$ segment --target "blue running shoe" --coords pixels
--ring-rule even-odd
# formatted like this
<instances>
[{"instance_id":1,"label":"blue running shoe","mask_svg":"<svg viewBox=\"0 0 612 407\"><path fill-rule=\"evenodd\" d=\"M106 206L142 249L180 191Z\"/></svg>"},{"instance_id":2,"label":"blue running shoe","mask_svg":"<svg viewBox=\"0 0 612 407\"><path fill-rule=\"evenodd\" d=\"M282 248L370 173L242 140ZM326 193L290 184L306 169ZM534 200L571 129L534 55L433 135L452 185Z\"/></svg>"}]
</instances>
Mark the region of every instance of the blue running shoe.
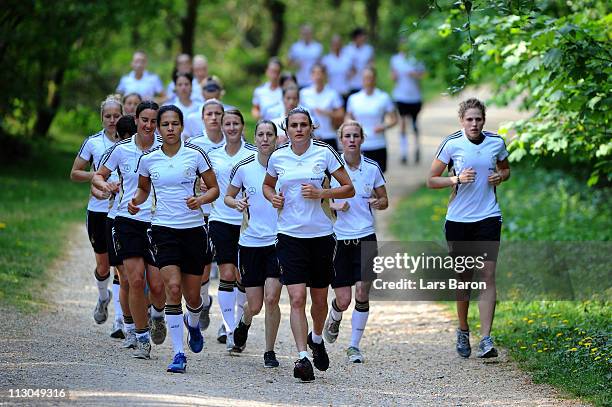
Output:
<instances>
[{"instance_id":1,"label":"blue running shoe","mask_svg":"<svg viewBox=\"0 0 612 407\"><path fill-rule=\"evenodd\" d=\"M174 357L172 363L168 365L167 372L178 373L185 373L186 371L186 366L187 362L186 357L184 353L177 353Z\"/></svg>"},{"instance_id":2,"label":"blue running shoe","mask_svg":"<svg viewBox=\"0 0 612 407\"><path fill-rule=\"evenodd\" d=\"M199 322L196 327L189 326L188 320L188 316L184 314L183 320L184 318L184 323L187 328L188 332L188 345L191 351L195 353L199 353L202 351L204 344L204 339L200 330Z\"/></svg>"}]
</instances>

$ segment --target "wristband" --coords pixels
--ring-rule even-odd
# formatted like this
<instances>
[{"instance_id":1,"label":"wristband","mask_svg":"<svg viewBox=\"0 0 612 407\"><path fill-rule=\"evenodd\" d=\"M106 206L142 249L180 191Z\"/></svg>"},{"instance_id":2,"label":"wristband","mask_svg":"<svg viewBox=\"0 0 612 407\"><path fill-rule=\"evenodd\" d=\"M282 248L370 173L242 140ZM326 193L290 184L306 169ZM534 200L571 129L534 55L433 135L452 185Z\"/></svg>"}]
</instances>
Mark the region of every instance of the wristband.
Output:
<instances>
[{"instance_id":1,"label":"wristband","mask_svg":"<svg viewBox=\"0 0 612 407\"><path fill-rule=\"evenodd\" d=\"M461 176L457 176L457 185L460 185L461 184L460 177Z\"/></svg>"}]
</instances>

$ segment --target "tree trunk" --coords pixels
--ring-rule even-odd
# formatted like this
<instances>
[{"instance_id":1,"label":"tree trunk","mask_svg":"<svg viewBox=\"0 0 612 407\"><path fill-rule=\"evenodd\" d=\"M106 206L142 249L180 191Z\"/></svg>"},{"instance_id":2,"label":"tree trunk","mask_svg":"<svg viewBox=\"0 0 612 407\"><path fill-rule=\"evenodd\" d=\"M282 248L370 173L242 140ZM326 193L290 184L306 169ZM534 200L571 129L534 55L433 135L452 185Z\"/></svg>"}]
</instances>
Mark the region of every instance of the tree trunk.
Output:
<instances>
[{"instance_id":1,"label":"tree trunk","mask_svg":"<svg viewBox=\"0 0 612 407\"><path fill-rule=\"evenodd\" d=\"M376 43L377 35L378 9L380 4L380 0L365 0L367 18L368 22L368 33L371 39L371 43L372 42Z\"/></svg>"},{"instance_id":2,"label":"tree trunk","mask_svg":"<svg viewBox=\"0 0 612 407\"><path fill-rule=\"evenodd\" d=\"M199 0L187 0L187 11L185 16L181 19L182 27L182 31L180 37L181 48L182 52L193 56L194 52L194 46L195 32L197 16L197 11Z\"/></svg>"},{"instance_id":3,"label":"tree trunk","mask_svg":"<svg viewBox=\"0 0 612 407\"><path fill-rule=\"evenodd\" d=\"M37 117L33 132L33 138L42 138L47 136L50 127L60 105L61 99L61 94L60 90L62 86L64 78L65 68L63 67L57 70L51 82L55 85L50 90L49 100L48 104L40 107L37 112Z\"/></svg>"},{"instance_id":4,"label":"tree trunk","mask_svg":"<svg viewBox=\"0 0 612 407\"><path fill-rule=\"evenodd\" d=\"M277 56L281 47L284 35L285 29L284 15L286 7L282 1L278 0L265 0L264 2L271 16L273 25L271 42L268 44L267 51L268 57Z\"/></svg>"}]
</instances>

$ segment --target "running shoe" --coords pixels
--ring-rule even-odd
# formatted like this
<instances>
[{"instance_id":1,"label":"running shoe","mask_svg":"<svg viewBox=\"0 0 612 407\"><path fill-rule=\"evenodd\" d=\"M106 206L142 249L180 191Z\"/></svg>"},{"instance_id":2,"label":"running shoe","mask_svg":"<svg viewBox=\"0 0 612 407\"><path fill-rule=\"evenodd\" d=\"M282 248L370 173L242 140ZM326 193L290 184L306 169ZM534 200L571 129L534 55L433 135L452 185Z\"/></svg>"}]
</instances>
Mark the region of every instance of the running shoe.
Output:
<instances>
[{"instance_id":1,"label":"running shoe","mask_svg":"<svg viewBox=\"0 0 612 407\"><path fill-rule=\"evenodd\" d=\"M226 335L226 348L228 352L232 353L234 352L239 353L242 351L237 349L241 349L236 347L234 342L233 333L230 333Z\"/></svg>"},{"instance_id":2,"label":"running shoe","mask_svg":"<svg viewBox=\"0 0 612 407\"><path fill-rule=\"evenodd\" d=\"M347 357L349 362L356 363L362 363L365 361L364 360L363 356L358 348L351 346L346 350Z\"/></svg>"},{"instance_id":3,"label":"running shoe","mask_svg":"<svg viewBox=\"0 0 612 407\"><path fill-rule=\"evenodd\" d=\"M233 336L235 347L241 348L240 353L246 346L246 342L248 338L248 333L250 326L245 324L241 319L238 324L234 331Z\"/></svg>"},{"instance_id":4,"label":"running shoe","mask_svg":"<svg viewBox=\"0 0 612 407\"><path fill-rule=\"evenodd\" d=\"M339 334L339 329L341 321L335 321L331 315L332 314L328 314L323 330L323 337L325 341L329 343L333 343L336 341Z\"/></svg>"},{"instance_id":5,"label":"running shoe","mask_svg":"<svg viewBox=\"0 0 612 407\"><path fill-rule=\"evenodd\" d=\"M497 357L498 353L494 346L493 339L489 336L484 336L479 343L479 347L478 358L490 358Z\"/></svg>"},{"instance_id":6,"label":"running shoe","mask_svg":"<svg viewBox=\"0 0 612 407\"><path fill-rule=\"evenodd\" d=\"M297 360L295 363L293 376L299 379L304 382L310 382L315 380L315 378L312 365L310 361L307 357Z\"/></svg>"},{"instance_id":7,"label":"running shoe","mask_svg":"<svg viewBox=\"0 0 612 407\"><path fill-rule=\"evenodd\" d=\"M417 148L415 152L415 162L418 164L420 161L420 150L417 146Z\"/></svg>"},{"instance_id":8,"label":"running shoe","mask_svg":"<svg viewBox=\"0 0 612 407\"><path fill-rule=\"evenodd\" d=\"M133 354L134 359L135 358L142 359L150 359L151 345L148 339L149 338L139 338L136 342L136 348Z\"/></svg>"},{"instance_id":9,"label":"running shoe","mask_svg":"<svg viewBox=\"0 0 612 407\"><path fill-rule=\"evenodd\" d=\"M210 310L213 303L213 298L209 294L209 305L207 306L203 306L200 316L199 323L200 321L200 329L203 331L207 329L210 324Z\"/></svg>"},{"instance_id":10,"label":"running shoe","mask_svg":"<svg viewBox=\"0 0 612 407\"><path fill-rule=\"evenodd\" d=\"M187 361L185 354L178 352L174 357L172 362L168 365L167 372L178 373L185 373L186 369Z\"/></svg>"},{"instance_id":11,"label":"running shoe","mask_svg":"<svg viewBox=\"0 0 612 407\"><path fill-rule=\"evenodd\" d=\"M313 359L314 365L318 370L323 371L327 370L329 367L329 358L326 350L324 340L319 344L314 343L312 339L312 331L308 335L307 343L313 354Z\"/></svg>"},{"instance_id":12,"label":"running shoe","mask_svg":"<svg viewBox=\"0 0 612 407\"><path fill-rule=\"evenodd\" d=\"M151 318L151 339L154 344L158 345L162 344L165 340L167 333L167 329L165 320L163 316L159 318Z\"/></svg>"},{"instance_id":13,"label":"running shoe","mask_svg":"<svg viewBox=\"0 0 612 407\"><path fill-rule=\"evenodd\" d=\"M108 288L108 298L105 300L98 299L93 315L94 319L97 324L103 324L107 320L108 316L108 306L112 298L112 291Z\"/></svg>"},{"instance_id":14,"label":"running shoe","mask_svg":"<svg viewBox=\"0 0 612 407\"><path fill-rule=\"evenodd\" d=\"M401 159L401 161L400 161L402 165L407 165L407 158L406 156L402 156Z\"/></svg>"},{"instance_id":15,"label":"running shoe","mask_svg":"<svg viewBox=\"0 0 612 407\"><path fill-rule=\"evenodd\" d=\"M468 358L471 354L471 347L469 339L469 331L463 331L457 328L456 335L457 339L456 346L457 353L464 358Z\"/></svg>"},{"instance_id":16,"label":"running shoe","mask_svg":"<svg viewBox=\"0 0 612 407\"><path fill-rule=\"evenodd\" d=\"M131 330L126 332L126 336L123 342L122 347L126 349L135 349L137 344L136 345L137 340L136 335L134 330Z\"/></svg>"},{"instance_id":17,"label":"running shoe","mask_svg":"<svg viewBox=\"0 0 612 407\"><path fill-rule=\"evenodd\" d=\"M188 321L188 316L184 314L183 320L184 318L184 323L187 328L188 334L188 345L191 351L195 353L199 353L202 351L204 344L204 339L200 330L199 324L198 322L198 326L194 327L189 326Z\"/></svg>"},{"instance_id":18,"label":"running shoe","mask_svg":"<svg viewBox=\"0 0 612 407\"><path fill-rule=\"evenodd\" d=\"M120 318L116 318L113 323L112 329L110 335L111 338L120 339L124 339L125 337L123 320Z\"/></svg>"},{"instance_id":19,"label":"running shoe","mask_svg":"<svg viewBox=\"0 0 612 407\"><path fill-rule=\"evenodd\" d=\"M274 351L268 351L264 353L264 367L267 368L274 368L279 366L279 363L277 359Z\"/></svg>"},{"instance_id":20,"label":"running shoe","mask_svg":"<svg viewBox=\"0 0 612 407\"><path fill-rule=\"evenodd\" d=\"M217 341L220 343L226 343L226 339L227 337L226 333L225 326L226 325L222 324L217 333Z\"/></svg>"}]
</instances>

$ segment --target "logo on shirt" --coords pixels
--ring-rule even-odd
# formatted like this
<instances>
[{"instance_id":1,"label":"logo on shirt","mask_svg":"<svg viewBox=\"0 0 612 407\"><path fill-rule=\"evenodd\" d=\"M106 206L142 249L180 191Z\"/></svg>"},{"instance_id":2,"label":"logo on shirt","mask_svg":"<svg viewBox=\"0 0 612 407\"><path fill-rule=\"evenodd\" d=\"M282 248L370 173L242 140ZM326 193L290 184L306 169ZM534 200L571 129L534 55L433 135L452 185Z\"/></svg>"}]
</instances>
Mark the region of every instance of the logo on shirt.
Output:
<instances>
[{"instance_id":1,"label":"logo on shirt","mask_svg":"<svg viewBox=\"0 0 612 407\"><path fill-rule=\"evenodd\" d=\"M257 194L256 193L256 188L254 187L249 187L247 190L247 192L249 196Z\"/></svg>"},{"instance_id":2,"label":"logo on shirt","mask_svg":"<svg viewBox=\"0 0 612 407\"><path fill-rule=\"evenodd\" d=\"M280 167L277 171L278 178L279 177L280 177L284 175L285 174L285 170L281 168Z\"/></svg>"},{"instance_id":3,"label":"logo on shirt","mask_svg":"<svg viewBox=\"0 0 612 407\"><path fill-rule=\"evenodd\" d=\"M189 167L185 167L184 172L183 171L184 176L189 178L190 177L193 175L193 171Z\"/></svg>"},{"instance_id":4,"label":"logo on shirt","mask_svg":"<svg viewBox=\"0 0 612 407\"><path fill-rule=\"evenodd\" d=\"M324 171L323 170L319 164L315 164L312 169L313 174L320 174Z\"/></svg>"},{"instance_id":5,"label":"logo on shirt","mask_svg":"<svg viewBox=\"0 0 612 407\"><path fill-rule=\"evenodd\" d=\"M365 183L363 189L364 194L365 194L369 196L372 192L373 188L371 183Z\"/></svg>"},{"instance_id":6,"label":"logo on shirt","mask_svg":"<svg viewBox=\"0 0 612 407\"><path fill-rule=\"evenodd\" d=\"M160 178L160 174L157 172L153 172L150 174L150 178L153 180L158 180Z\"/></svg>"},{"instance_id":7,"label":"logo on shirt","mask_svg":"<svg viewBox=\"0 0 612 407\"><path fill-rule=\"evenodd\" d=\"M127 173L128 172L131 170L131 166L128 164L124 164L122 168L123 171Z\"/></svg>"}]
</instances>

